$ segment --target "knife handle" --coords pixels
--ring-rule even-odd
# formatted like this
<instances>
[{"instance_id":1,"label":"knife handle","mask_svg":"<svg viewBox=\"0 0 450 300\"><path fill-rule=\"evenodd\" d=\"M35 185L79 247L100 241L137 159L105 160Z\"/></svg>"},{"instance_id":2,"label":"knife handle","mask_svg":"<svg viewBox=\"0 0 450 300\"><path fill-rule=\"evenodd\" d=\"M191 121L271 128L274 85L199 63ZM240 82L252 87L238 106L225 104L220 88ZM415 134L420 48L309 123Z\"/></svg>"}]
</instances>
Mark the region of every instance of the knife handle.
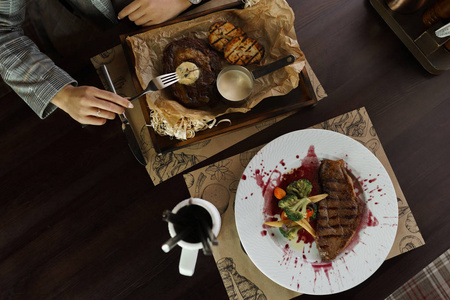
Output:
<instances>
[{"instance_id":1,"label":"knife handle","mask_svg":"<svg viewBox=\"0 0 450 300\"><path fill-rule=\"evenodd\" d=\"M107 88L109 91L114 93L117 94L116 90L113 83L107 68L106 65L101 65L99 69L102 74L107 86ZM128 120L124 113L122 114L118 114L122 123L128 123Z\"/></svg>"},{"instance_id":2,"label":"knife handle","mask_svg":"<svg viewBox=\"0 0 450 300\"><path fill-rule=\"evenodd\" d=\"M114 93L117 94L113 83L109 73L107 69L106 65L101 65L99 69L103 76L105 80L107 87L107 88L109 91Z\"/></svg>"},{"instance_id":3,"label":"knife handle","mask_svg":"<svg viewBox=\"0 0 450 300\"><path fill-rule=\"evenodd\" d=\"M122 123L122 130L126 135L128 139L128 144L131 151L140 164L146 166L146 161L143 155L139 144L136 139L136 135L135 135L131 126L124 112L123 114L118 114L118 115ZM107 86L107 89L111 92L117 94L114 86L106 66L102 64L99 69L102 74ZM134 146L131 145L129 135L133 135Z\"/></svg>"}]
</instances>

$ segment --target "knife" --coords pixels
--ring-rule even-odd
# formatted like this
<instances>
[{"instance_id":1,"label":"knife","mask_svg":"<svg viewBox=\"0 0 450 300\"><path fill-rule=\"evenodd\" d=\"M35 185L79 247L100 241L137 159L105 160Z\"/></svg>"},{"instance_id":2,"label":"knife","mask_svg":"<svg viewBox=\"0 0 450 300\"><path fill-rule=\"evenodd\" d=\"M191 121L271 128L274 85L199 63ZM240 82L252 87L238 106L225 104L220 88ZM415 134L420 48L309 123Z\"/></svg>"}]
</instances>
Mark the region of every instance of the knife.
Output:
<instances>
[{"instance_id":1,"label":"knife","mask_svg":"<svg viewBox=\"0 0 450 300\"><path fill-rule=\"evenodd\" d=\"M450 23L448 24L443 26L437 30L435 32L436 36L440 38L444 38L448 36L450 36Z\"/></svg>"},{"instance_id":2,"label":"knife","mask_svg":"<svg viewBox=\"0 0 450 300\"><path fill-rule=\"evenodd\" d=\"M127 138L128 144L133 154L139 163L145 166L146 162L140 147L133 129L128 120L124 112L123 114L118 114L121 121L122 126L122 130ZM104 78L109 91L113 92L113 93L117 94L114 86L106 66L101 64L100 70Z\"/></svg>"}]
</instances>

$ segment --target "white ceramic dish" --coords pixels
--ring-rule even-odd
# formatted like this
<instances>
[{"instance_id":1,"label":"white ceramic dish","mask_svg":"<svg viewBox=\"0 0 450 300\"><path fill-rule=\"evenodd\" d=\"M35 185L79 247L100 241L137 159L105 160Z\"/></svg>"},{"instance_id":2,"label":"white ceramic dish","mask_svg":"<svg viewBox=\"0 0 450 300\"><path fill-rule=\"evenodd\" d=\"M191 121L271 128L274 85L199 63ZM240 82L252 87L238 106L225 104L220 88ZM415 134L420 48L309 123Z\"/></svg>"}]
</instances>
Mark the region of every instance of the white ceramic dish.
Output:
<instances>
[{"instance_id":1,"label":"white ceramic dish","mask_svg":"<svg viewBox=\"0 0 450 300\"><path fill-rule=\"evenodd\" d=\"M392 183L386 170L376 157L360 143L350 137L331 131L315 129L308 129L288 133L270 142L256 154L246 168L238 187L235 203L235 213L237 230L245 251L258 269L273 281L286 288L302 293L320 295L337 293L352 288L370 277L380 266L387 257L395 239L398 222L398 210L396 194ZM322 262L314 242L302 246L303 242L289 241L282 236L277 228L264 228L263 223L271 217L279 217L279 215L271 216L266 201L270 201L273 189L279 181L281 175L308 163L313 159L344 159L347 168L355 177L355 189L364 206L360 227L348 247L332 262Z\"/></svg>"}]
</instances>

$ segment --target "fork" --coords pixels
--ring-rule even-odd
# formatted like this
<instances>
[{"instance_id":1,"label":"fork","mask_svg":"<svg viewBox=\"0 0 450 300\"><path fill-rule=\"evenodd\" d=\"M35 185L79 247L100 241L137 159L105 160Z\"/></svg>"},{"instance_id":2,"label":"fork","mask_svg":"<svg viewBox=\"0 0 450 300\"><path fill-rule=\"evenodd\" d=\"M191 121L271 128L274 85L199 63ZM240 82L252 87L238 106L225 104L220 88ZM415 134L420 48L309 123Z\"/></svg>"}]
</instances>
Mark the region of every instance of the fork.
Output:
<instances>
[{"instance_id":1,"label":"fork","mask_svg":"<svg viewBox=\"0 0 450 300\"><path fill-rule=\"evenodd\" d=\"M178 75L174 72L172 73L164 74L152 79L147 86L144 91L143 91L139 94L129 99L129 101L131 101L138 98L147 93L151 91L155 91L166 88L167 87L179 81L179 79Z\"/></svg>"}]
</instances>

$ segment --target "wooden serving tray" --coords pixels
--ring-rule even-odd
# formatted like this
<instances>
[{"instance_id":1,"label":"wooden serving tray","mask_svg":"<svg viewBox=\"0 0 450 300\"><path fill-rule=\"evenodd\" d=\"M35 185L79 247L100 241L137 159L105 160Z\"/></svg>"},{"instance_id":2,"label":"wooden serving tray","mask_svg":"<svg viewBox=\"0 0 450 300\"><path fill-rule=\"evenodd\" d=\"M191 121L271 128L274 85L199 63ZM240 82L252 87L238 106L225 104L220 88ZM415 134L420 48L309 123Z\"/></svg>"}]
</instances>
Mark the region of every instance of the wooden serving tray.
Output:
<instances>
[{"instance_id":1,"label":"wooden serving tray","mask_svg":"<svg viewBox=\"0 0 450 300\"><path fill-rule=\"evenodd\" d=\"M408 14L404 14L393 11L389 8L384 0L370 0L371 4L387 24L426 70L431 74L438 75L449 69L450 69L450 53L443 44L450 40L450 37L442 38L437 37L434 32L439 28L445 24L441 21L429 28L425 27L422 21L422 16L429 6L434 4L433 0L416 12Z\"/></svg>"},{"instance_id":2,"label":"wooden serving tray","mask_svg":"<svg viewBox=\"0 0 450 300\"><path fill-rule=\"evenodd\" d=\"M268 120L287 112L297 110L303 107L312 106L317 103L317 98L313 90L309 76L305 68L299 73L299 86L286 95L267 98L263 100L256 106L246 113L231 113L218 117L217 121L224 119L228 119L232 123L224 122L219 124L210 129L202 131L196 132L195 137L183 141L167 136L161 136L154 131L152 127L148 126L149 133L153 143L154 148L159 153L176 149L185 146L190 145L203 140L238 129L253 125L264 120ZM242 8L242 1L228 4L194 14L177 18L161 24L145 28L133 33L125 34L120 36L121 42L137 94L143 90L136 75L135 68L135 60L130 46L126 40L127 37L151 30L180 22L189 20L215 12L227 9L238 8ZM150 114L145 95L139 98L141 109L147 124L151 123Z\"/></svg>"}]
</instances>

